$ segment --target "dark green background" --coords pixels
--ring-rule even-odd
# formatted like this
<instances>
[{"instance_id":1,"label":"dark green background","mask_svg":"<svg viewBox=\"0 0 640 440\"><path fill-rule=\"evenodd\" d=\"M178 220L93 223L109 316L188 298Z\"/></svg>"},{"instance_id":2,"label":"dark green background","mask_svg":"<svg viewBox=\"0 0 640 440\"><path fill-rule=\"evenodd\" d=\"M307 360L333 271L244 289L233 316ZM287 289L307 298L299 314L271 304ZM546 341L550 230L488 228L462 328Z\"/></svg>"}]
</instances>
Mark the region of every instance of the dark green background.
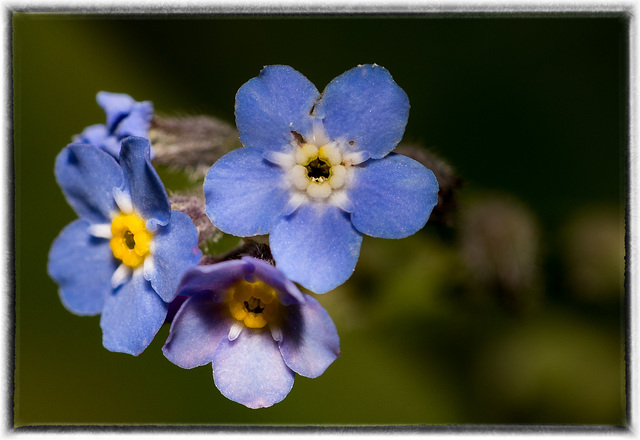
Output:
<instances>
[{"instance_id":1,"label":"dark green background","mask_svg":"<svg viewBox=\"0 0 640 440\"><path fill-rule=\"evenodd\" d=\"M626 424L622 252L626 178L627 22L623 16L497 16L175 17L94 16L14 13L12 18L14 123L16 272L15 425L86 424L247 424L306 425L543 423L547 424ZM223 397L214 386L210 366L184 371L164 359L160 349L169 331L165 326L140 357L108 352L101 345L99 317L77 317L62 307L55 284L46 274L47 253L54 238L75 217L54 180L53 165L56 154L87 125L104 122L104 114L94 101L98 90L127 93L139 100L151 100L160 114L211 114L233 123L234 94L266 64L290 64L322 89L331 79L358 64L375 62L387 68L409 97L412 107L404 140L420 142L450 162L466 182L460 196L461 212L486 190L508 193L529 209L539 232L542 293L524 311L504 306L497 295L473 296L474 286L459 287L458 227L447 229L429 223L421 233L404 240L364 239L360 262L350 282L319 299L333 316L341 337L342 356L318 379L297 378L290 396L270 409L250 410ZM613 214L613 240L614 294L588 299L567 288L562 236L576 216L587 207Z\"/></svg>"}]
</instances>

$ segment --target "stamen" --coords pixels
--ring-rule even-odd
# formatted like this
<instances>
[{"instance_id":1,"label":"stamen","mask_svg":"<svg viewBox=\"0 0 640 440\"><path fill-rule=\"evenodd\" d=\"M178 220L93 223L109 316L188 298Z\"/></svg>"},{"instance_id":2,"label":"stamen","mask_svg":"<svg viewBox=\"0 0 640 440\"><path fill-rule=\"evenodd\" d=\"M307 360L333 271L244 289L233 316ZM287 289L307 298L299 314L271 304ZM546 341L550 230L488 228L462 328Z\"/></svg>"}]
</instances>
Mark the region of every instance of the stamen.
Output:
<instances>
[{"instance_id":1,"label":"stamen","mask_svg":"<svg viewBox=\"0 0 640 440\"><path fill-rule=\"evenodd\" d=\"M128 230L124 232L123 236L125 244L129 249L134 249L136 244L135 241L133 233Z\"/></svg>"},{"instance_id":2,"label":"stamen","mask_svg":"<svg viewBox=\"0 0 640 440\"><path fill-rule=\"evenodd\" d=\"M243 302L245 308L248 312L253 313L261 313L264 309L262 302L258 299L252 296L249 300Z\"/></svg>"},{"instance_id":3,"label":"stamen","mask_svg":"<svg viewBox=\"0 0 640 440\"><path fill-rule=\"evenodd\" d=\"M307 171L307 175L312 181L323 182L329 178L330 174L331 166L322 160L316 158L309 163L306 167Z\"/></svg>"}]
</instances>

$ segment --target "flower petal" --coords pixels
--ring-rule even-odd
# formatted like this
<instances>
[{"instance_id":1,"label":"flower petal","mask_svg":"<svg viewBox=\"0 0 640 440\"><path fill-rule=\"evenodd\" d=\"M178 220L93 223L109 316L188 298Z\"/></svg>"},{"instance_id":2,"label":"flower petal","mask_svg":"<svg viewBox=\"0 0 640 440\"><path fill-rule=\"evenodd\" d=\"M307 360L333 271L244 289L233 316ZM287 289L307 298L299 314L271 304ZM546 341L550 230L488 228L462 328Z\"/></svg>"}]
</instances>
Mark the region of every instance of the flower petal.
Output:
<instances>
[{"instance_id":1,"label":"flower petal","mask_svg":"<svg viewBox=\"0 0 640 440\"><path fill-rule=\"evenodd\" d=\"M50 276L59 286L59 292L62 302L67 309L78 315L93 315L98 314L102 311L105 297L111 290L110 279L118 264L113 257L108 240L91 236L87 230L90 224L86 220L78 219L65 227L60 234L54 241L50 250L47 269Z\"/></svg>"},{"instance_id":2,"label":"flower petal","mask_svg":"<svg viewBox=\"0 0 640 440\"><path fill-rule=\"evenodd\" d=\"M245 262L241 260L230 260L214 264L193 267L186 271L183 275L177 290L177 295L192 296L206 292L213 293L217 300L222 300L219 295L236 282L241 279L251 270Z\"/></svg>"},{"instance_id":3,"label":"flower petal","mask_svg":"<svg viewBox=\"0 0 640 440\"><path fill-rule=\"evenodd\" d=\"M155 235L153 241L154 248L151 265L145 265L144 275L146 279L150 281L153 288L165 302L171 302L177 294L176 290L183 274L186 270L198 264L203 253L198 249L198 233L189 216L181 212L172 210L170 222L166 226L159 229Z\"/></svg>"},{"instance_id":4,"label":"flower petal","mask_svg":"<svg viewBox=\"0 0 640 440\"><path fill-rule=\"evenodd\" d=\"M225 233L240 236L262 235L268 233L284 210L289 197L284 174L281 168L263 159L261 150L254 148L241 148L232 151L214 163L205 177L204 188L206 203L206 212L214 225Z\"/></svg>"},{"instance_id":5,"label":"flower petal","mask_svg":"<svg viewBox=\"0 0 640 440\"><path fill-rule=\"evenodd\" d=\"M294 131L304 136L310 135L312 130L312 119L309 114L314 103L319 97L319 93L314 85L304 76L289 66L273 65L264 68L258 76L245 83L237 92L235 110L237 125L241 142L246 147L254 147L266 150L284 151L290 148L290 143L293 139L291 132Z\"/></svg>"},{"instance_id":6,"label":"flower petal","mask_svg":"<svg viewBox=\"0 0 640 440\"><path fill-rule=\"evenodd\" d=\"M286 363L292 370L301 375L312 378L320 376L326 369L340 354L339 338L334 324L326 310L313 297L307 296L305 305L292 305L287 308L287 321L283 328L283 339L280 345L280 350Z\"/></svg>"},{"instance_id":7,"label":"flower petal","mask_svg":"<svg viewBox=\"0 0 640 440\"><path fill-rule=\"evenodd\" d=\"M105 303L100 323L103 333L103 346L111 351L127 353L136 356L142 352L151 342L163 323L167 313L167 305L156 293L149 282L145 280L141 270L135 270L131 280L105 298Z\"/></svg>"},{"instance_id":8,"label":"flower petal","mask_svg":"<svg viewBox=\"0 0 640 440\"><path fill-rule=\"evenodd\" d=\"M362 65L352 69L335 78L332 82L328 84L314 110L314 116L324 117L324 126L329 137L333 139L341 139L346 142L354 141L354 151L366 151L374 158L380 158L391 152L402 138L408 118L410 105L407 95L394 81L390 74L384 67L374 65Z\"/></svg>"},{"instance_id":9,"label":"flower petal","mask_svg":"<svg viewBox=\"0 0 640 440\"><path fill-rule=\"evenodd\" d=\"M165 225L169 222L171 215L170 203L164 186L157 173L150 162L150 143L147 139L140 137L127 137L122 142L120 160L121 165L131 195L134 208L147 220L153 220L160 225Z\"/></svg>"},{"instance_id":10,"label":"flower petal","mask_svg":"<svg viewBox=\"0 0 640 440\"><path fill-rule=\"evenodd\" d=\"M353 226L346 213L331 205L311 204L301 206L291 215L280 220L275 226L270 235L270 243L272 254L279 269L292 280L317 293L324 293L345 282L351 275L358 259L362 236Z\"/></svg>"},{"instance_id":11,"label":"flower petal","mask_svg":"<svg viewBox=\"0 0 640 440\"><path fill-rule=\"evenodd\" d=\"M171 325L169 336L162 350L166 358L175 364L183 368L189 369L212 362L213 356L219 341L227 336L233 320L227 316L228 306L223 303L217 303L212 293L203 293L188 298L177 313Z\"/></svg>"},{"instance_id":12,"label":"flower petal","mask_svg":"<svg viewBox=\"0 0 640 440\"><path fill-rule=\"evenodd\" d=\"M113 188L122 186L124 181L123 174L114 158L104 151L94 146L85 144L70 144L59 153L56 159L54 172L57 180L67 200L77 214L92 223L101 223L110 222L110 214L118 209L113 196Z\"/></svg>"},{"instance_id":13,"label":"flower petal","mask_svg":"<svg viewBox=\"0 0 640 440\"><path fill-rule=\"evenodd\" d=\"M73 142L83 143L87 143L96 146L100 146L104 139L109 136L108 128L103 124L95 124L85 128L80 134L73 137Z\"/></svg>"},{"instance_id":14,"label":"flower petal","mask_svg":"<svg viewBox=\"0 0 640 440\"><path fill-rule=\"evenodd\" d=\"M389 238L403 238L413 234L424 226L437 202L438 190L438 183L432 171L428 169L418 162L408 157L392 153L381 160L370 160L354 168L354 179L349 195L353 205L351 220L356 228L362 233L376 237Z\"/></svg>"},{"instance_id":15,"label":"flower petal","mask_svg":"<svg viewBox=\"0 0 640 440\"><path fill-rule=\"evenodd\" d=\"M274 288L278 293L278 298L281 303L285 305L294 304L301 304L305 303L305 296L299 290L294 283L290 280L278 269L265 261L251 257L246 256L241 259L247 264L251 265L253 269L252 274L257 278Z\"/></svg>"},{"instance_id":16,"label":"flower petal","mask_svg":"<svg viewBox=\"0 0 640 440\"><path fill-rule=\"evenodd\" d=\"M230 342L228 338L221 339L213 358L213 375L215 384L225 397L251 408L268 407L284 399L293 386L295 374L286 366L276 343L268 331L258 331L245 328L235 340Z\"/></svg>"},{"instance_id":17,"label":"flower petal","mask_svg":"<svg viewBox=\"0 0 640 440\"><path fill-rule=\"evenodd\" d=\"M135 136L147 138L149 137L149 129L153 114L153 104L149 101L142 102L136 102L131 108L131 112L122 119L115 130L114 134L121 139L130 136Z\"/></svg>"},{"instance_id":18,"label":"flower petal","mask_svg":"<svg viewBox=\"0 0 640 440\"><path fill-rule=\"evenodd\" d=\"M136 101L130 96L126 94L101 91L96 95L96 100L99 105L105 112L107 119L107 125L110 131L112 131L116 124L127 115L129 114Z\"/></svg>"}]
</instances>

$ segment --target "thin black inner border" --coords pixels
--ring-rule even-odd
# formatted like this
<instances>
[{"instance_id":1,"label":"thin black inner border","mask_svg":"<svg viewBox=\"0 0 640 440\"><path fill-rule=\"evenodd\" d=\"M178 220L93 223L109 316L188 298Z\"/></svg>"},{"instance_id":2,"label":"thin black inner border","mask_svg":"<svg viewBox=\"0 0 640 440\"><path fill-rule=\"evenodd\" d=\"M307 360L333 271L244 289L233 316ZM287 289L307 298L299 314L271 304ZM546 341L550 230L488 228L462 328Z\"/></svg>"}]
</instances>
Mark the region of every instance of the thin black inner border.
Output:
<instances>
[{"instance_id":1,"label":"thin black inner border","mask_svg":"<svg viewBox=\"0 0 640 440\"><path fill-rule=\"evenodd\" d=\"M579 5L565 6L485 6L469 7L465 5L423 7L418 4L401 8L396 7L311 6L306 8L278 6L179 7L149 8L108 6L82 7L33 5L24 7L5 5L5 77L7 81L6 115L8 120L5 136L10 146L14 146L12 17L15 12L69 15L72 19L130 19L161 20L226 18L230 19L313 18L375 18L386 19L419 18L501 18L508 19L531 18L618 18L624 21L624 40L622 44L625 54L622 67L627 77L621 79L621 90L628 99L622 104L621 119L627 123L624 128L626 172L625 191L626 198L625 209L625 356L626 426L576 425L410 425L299 426L189 425L183 426L165 425L72 425L68 426L46 425L14 427L14 405L15 335L16 303L15 258L8 259L6 290L12 294L7 302L9 322L6 340L8 351L7 373L6 427L11 433L42 432L59 433L82 432L102 432L125 433L143 432L190 433L222 432L245 433L251 432L268 433L296 432L339 433L452 433L516 434L533 433L602 434L631 433L632 411L631 326L632 314L631 305L631 238L630 217L632 179L630 167L633 124L631 106L632 95L635 91L632 83L631 61L635 54L631 53L635 27L635 7L624 5L589 7ZM7 192L5 211L8 215L6 236L7 255L15 256L15 208L15 177L13 148L7 148L5 169L8 182L6 187L14 190Z\"/></svg>"}]
</instances>

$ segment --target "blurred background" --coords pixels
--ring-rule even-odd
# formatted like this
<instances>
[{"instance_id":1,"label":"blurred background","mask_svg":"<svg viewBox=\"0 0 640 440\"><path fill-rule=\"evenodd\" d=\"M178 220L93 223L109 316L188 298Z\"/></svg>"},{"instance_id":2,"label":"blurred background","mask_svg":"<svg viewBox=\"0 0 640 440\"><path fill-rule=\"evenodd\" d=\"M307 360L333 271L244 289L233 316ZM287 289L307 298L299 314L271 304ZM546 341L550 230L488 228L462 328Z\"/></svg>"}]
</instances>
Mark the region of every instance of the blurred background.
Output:
<instances>
[{"instance_id":1,"label":"blurred background","mask_svg":"<svg viewBox=\"0 0 640 440\"><path fill-rule=\"evenodd\" d=\"M108 16L14 13L12 18L15 203L15 425L178 424L237 425L583 424L626 425L624 260L627 117L627 23L624 17L611 15L359 16ZM77 317L65 309L45 268L50 245L62 228L75 218L52 174L55 155L86 126L106 121L94 98L99 90L128 93L138 100L152 100L157 114L168 116L207 114L232 123L236 90L268 64L289 64L322 89L331 79L358 64L375 63L387 68L408 95L412 106L403 144L414 156L426 155L438 170L447 200L420 233L403 240L364 239L360 259L352 279L334 291L316 298L328 309L340 333L342 354L321 377L313 380L298 376L288 398L270 408L252 411L223 397L213 384L210 365L186 371L167 361L160 352L169 330L163 327L150 347L137 358L103 349L98 317Z\"/></svg>"}]
</instances>

